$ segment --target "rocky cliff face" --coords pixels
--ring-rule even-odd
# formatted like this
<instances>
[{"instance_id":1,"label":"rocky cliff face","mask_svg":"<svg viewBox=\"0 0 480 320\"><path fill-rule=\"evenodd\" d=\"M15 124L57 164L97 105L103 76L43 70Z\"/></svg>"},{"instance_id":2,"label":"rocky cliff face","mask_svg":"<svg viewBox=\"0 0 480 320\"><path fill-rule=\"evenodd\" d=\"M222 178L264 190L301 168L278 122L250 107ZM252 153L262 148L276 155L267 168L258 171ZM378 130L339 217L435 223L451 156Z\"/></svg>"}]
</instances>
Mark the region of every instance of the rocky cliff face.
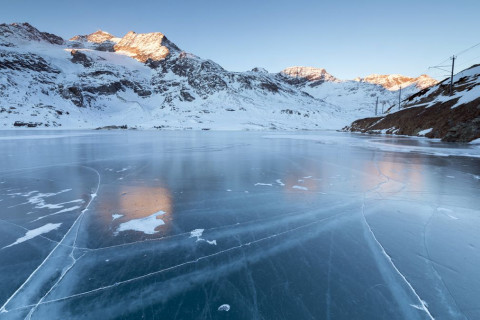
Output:
<instances>
[{"instance_id":1,"label":"rocky cliff face","mask_svg":"<svg viewBox=\"0 0 480 320\"><path fill-rule=\"evenodd\" d=\"M360 82L364 82L381 85L388 90L395 91L414 85L418 89L424 89L432 86L438 83L438 81L432 78L427 75L422 75L416 78L408 77L397 74L389 75L385 75L373 74L363 78L356 78L353 80Z\"/></svg>"},{"instance_id":2,"label":"rocky cliff face","mask_svg":"<svg viewBox=\"0 0 480 320\"><path fill-rule=\"evenodd\" d=\"M468 142L480 138L480 65L476 65L454 75L454 90L451 96L449 92L449 81L443 81L432 87L424 89L406 99L402 110L380 117L362 119L355 121L349 126L345 127L344 130L368 133L380 133L425 136L431 138L440 138L445 141Z\"/></svg>"}]
</instances>

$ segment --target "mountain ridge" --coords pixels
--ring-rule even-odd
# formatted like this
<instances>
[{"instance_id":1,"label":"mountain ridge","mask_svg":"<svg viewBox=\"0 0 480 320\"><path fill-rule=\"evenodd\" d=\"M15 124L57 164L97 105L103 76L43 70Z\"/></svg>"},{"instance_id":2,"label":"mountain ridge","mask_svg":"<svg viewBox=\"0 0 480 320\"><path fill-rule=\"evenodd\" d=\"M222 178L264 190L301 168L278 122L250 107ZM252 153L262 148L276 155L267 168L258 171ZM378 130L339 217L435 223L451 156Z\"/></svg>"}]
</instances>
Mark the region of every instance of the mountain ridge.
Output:
<instances>
[{"instance_id":1,"label":"mountain ridge","mask_svg":"<svg viewBox=\"0 0 480 320\"><path fill-rule=\"evenodd\" d=\"M336 129L359 116L372 114L374 98L379 95L389 106L397 98L377 84L327 81L336 79L323 69L316 78L306 79L291 76L285 73L269 73L259 67L247 72L230 72L210 60L206 60L183 51L161 33L136 34L132 31L120 38L100 30L86 36L76 36L67 41L55 35L41 32L26 23L0 26L0 73L6 75L0 83L2 100L0 107L0 126L6 128L30 122L34 126L89 127L126 124L142 128L199 129L267 130L276 129L290 130L323 128ZM336 85L335 89L346 98L340 103L322 90L329 85ZM16 70L10 75L9 70Z\"/></svg>"}]
</instances>

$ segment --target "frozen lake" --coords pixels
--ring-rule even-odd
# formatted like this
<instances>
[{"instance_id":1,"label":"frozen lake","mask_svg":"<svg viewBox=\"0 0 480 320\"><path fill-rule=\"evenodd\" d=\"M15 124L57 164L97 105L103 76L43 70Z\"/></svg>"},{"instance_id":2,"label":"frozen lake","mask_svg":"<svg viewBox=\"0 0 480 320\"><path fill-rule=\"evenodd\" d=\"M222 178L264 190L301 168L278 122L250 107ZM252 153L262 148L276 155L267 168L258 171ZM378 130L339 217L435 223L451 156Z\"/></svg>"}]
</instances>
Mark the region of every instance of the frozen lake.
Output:
<instances>
[{"instance_id":1,"label":"frozen lake","mask_svg":"<svg viewBox=\"0 0 480 320\"><path fill-rule=\"evenodd\" d=\"M0 133L0 319L370 319L480 319L480 146L458 146L417 138L367 136L330 132L266 133L248 132L33 131L4 131Z\"/></svg>"}]
</instances>

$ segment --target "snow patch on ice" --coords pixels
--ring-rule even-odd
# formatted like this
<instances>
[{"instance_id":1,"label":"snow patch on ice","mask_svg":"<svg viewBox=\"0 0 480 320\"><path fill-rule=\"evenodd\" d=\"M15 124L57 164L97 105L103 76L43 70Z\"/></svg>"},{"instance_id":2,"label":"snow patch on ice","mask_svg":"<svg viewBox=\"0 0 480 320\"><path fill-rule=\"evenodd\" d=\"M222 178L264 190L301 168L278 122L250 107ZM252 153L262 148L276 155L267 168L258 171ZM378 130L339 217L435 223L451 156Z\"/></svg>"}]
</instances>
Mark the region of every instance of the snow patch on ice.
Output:
<instances>
[{"instance_id":1,"label":"snow patch on ice","mask_svg":"<svg viewBox=\"0 0 480 320\"><path fill-rule=\"evenodd\" d=\"M120 218L124 216L121 214L112 214L112 220L115 220Z\"/></svg>"},{"instance_id":2,"label":"snow patch on ice","mask_svg":"<svg viewBox=\"0 0 480 320\"><path fill-rule=\"evenodd\" d=\"M67 192L71 191L73 189L65 189L55 193L39 193L35 195L28 198L27 201L31 204L35 206L35 208L41 208L58 209L63 208L63 205L59 204L48 204L45 202L45 198L53 197L54 196ZM27 197L31 194L26 193L28 194L23 195Z\"/></svg>"},{"instance_id":3,"label":"snow patch on ice","mask_svg":"<svg viewBox=\"0 0 480 320\"><path fill-rule=\"evenodd\" d=\"M230 309L230 305L228 304L222 304L222 305L218 307L218 311L224 311L228 312Z\"/></svg>"},{"instance_id":4,"label":"snow patch on ice","mask_svg":"<svg viewBox=\"0 0 480 320\"><path fill-rule=\"evenodd\" d=\"M190 238L194 237L198 238L197 239L198 242L201 237L203 233L204 229L195 229L190 232Z\"/></svg>"},{"instance_id":5,"label":"snow patch on ice","mask_svg":"<svg viewBox=\"0 0 480 320\"><path fill-rule=\"evenodd\" d=\"M308 188L306 187L295 185L291 187L294 189L303 190L305 191L308 191Z\"/></svg>"},{"instance_id":6,"label":"snow patch on ice","mask_svg":"<svg viewBox=\"0 0 480 320\"><path fill-rule=\"evenodd\" d=\"M255 183L255 186L274 186L270 183Z\"/></svg>"},{"instance_id":7,"label":"snow patch on ice","mask_svg":"<svg viewBox=\"0 0 480 320\"><path fill-rule=\"evenodd\" d=\"M190 232L190 237L188 238L196 238L196 242L202 241L206 242L211 245L217 245L217 244L216 240L207 240L203 238L202 237L204 230L205 229L195 229Z\"/></svg>"},{"instance_id":8,"label":"snow patch on ice","mask_svg":"<svg viewBox=\"0 0 480 320\"><path fill-rule=\"evenodd\" d=\"M281 186L285 186L285 184L280 180L282 179L277 179L276 182L278 184Z\"/></svg>"},{"instance_id":9,"label":"snow patch on ice","mask_svg":"<svg viewBox=\"0 0 480 320\"><path fill-rule=\"evenodd\" d=\"M27 231L25 235L25 236L22 237L18 239L13 243L2 248L3 249L19 244L34 238L40 235L45 234L57 229L61 226L62 223L57 223L55 224L49 223L45 225L35 229Z\"/></svg>"},{"instance_id":10,"label":"snow patch on ice","mask_svg":"<svg viewBox=\"0 0 480 320\"><path fill-rule=\"evenodd\" d=\"M157 217L166 213L164 211L160 211L144 218L134 219L120 224L115 233L116 236L120 232L129 230L142 232L146 234L154 234L158 232L154 230L160 226L165 224L163 220Z\"/></svg>"},{"instance_id":11,"label":"snow patch on ice","mask_svg":"<svg viewBox=\"0 0 480 320\"><path fill-rule=\"evenodd\" d=\"M33 222L43 219L47 217L63 213L68 212L74 211L75 210L80 209L80 206L74 206L72 207L63 209L47 215L43 216L40 217L32 221Z\"/></svg>"}]
</instances>

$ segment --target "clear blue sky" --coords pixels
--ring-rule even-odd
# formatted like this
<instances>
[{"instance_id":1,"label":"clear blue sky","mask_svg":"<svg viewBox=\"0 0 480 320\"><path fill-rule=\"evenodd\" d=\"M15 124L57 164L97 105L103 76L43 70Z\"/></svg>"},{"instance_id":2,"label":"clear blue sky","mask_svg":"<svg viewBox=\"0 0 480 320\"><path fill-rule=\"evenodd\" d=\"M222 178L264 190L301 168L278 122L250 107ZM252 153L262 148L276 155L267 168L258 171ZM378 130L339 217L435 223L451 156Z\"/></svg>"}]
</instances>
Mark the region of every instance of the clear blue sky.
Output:
<instances>
[{"instance_id":1,"label":"clear blue sky","mask_svg":"<svg viewBox=\"0 0 480 320\"><path fill-rule=\"evenodd\" d=\"M301 0L251 1L229 1L190 0L164 1L102 0L90 1L74 0L0 0L0 22L28 22L40 29L68 38L78 34L86 34L102 29L120 37L129 31L142 32L160 31L184 50L215 61L227 69L235 71L248 70L256 66L264 67L271 72L277 72L286 67L296 65L322 67L339 78L347 79L374 73L398 73L414 76L427 72L426 68L480 41L480 0L412 0L396 1L355 0L305 1ZM441 77L442 72L430 73ZM472 53L480 55L479 49Z\"/></svg>"}]
</instances>

